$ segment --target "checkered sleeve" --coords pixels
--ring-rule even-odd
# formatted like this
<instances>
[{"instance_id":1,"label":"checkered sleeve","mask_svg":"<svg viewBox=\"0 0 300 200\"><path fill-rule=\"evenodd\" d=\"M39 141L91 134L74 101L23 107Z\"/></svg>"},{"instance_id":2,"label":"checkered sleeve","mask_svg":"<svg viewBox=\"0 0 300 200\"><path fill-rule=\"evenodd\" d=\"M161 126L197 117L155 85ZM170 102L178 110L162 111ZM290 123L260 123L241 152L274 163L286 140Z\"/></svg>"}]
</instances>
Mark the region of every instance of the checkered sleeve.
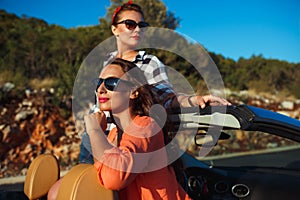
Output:
<instances>
[{"instance_id":1,"label":"checkered sleeve","mask_svg":"<svg viewBox=\"0 0 300 200\"><path fill-rule=\"evenodd\" d=\"M152 86L154 86L152 90L153 94L155 95L156 99L164 108L168 109L172 107L175 98L176 99L177 97L175 92L169 85L163 84L155 84Z\"/></svg>"},{"instance_id":2,"label":"checkered sleeve","mask_svg":"<svg viewBox=\"0 0 300 200\"><path fill-rule=\"evenodd\" d=\"M135 63L140 69L144 71L144 74L149 84L154 86L153 91L155 95L158 99L157 100L166 108L170 108L172 104L172 103L176 97L176 93L174 90L172 85L169 80L165 66L156 56L147 54L143 51L139 51L138 55L136 58Z\"/></svg>"},{"instance_id":3,"label":"checkered sleeve","mask_svg":"<svg viewBox=\"0 0 300 200\"><path fill-rule=\"evenodd\" d=\"M169 85L169 87L172 87L172 85L169 80L166 69L165 65L155 56L146 54L144 51L140 51L134 62L140 69L144 71L144 74L148 82L148 84L162 84Z\"/></svg>"}]
</instances>

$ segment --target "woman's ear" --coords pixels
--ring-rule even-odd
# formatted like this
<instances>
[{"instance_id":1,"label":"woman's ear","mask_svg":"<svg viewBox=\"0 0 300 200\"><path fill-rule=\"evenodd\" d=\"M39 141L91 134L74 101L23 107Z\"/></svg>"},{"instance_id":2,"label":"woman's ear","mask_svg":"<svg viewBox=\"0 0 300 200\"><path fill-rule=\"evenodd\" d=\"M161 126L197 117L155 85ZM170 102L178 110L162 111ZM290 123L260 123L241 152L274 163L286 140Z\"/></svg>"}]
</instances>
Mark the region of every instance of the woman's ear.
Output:
<instances>
[{"instance_id":1,"label":"woman's ear","mask_svg":"<svg viewBox=\"0 0 300 200\"><path fill-rule=\"evenodd\" d=\"M136 99L138 97L139 93L136 89L135 91L131 92L130 97L130 99Z\"/></svg>"},{"instance_id":2,"label":"woman's ear","mask_svg":"<svg viewBox=\"0 0 300 200\"><path fill-rule=\"evenodd\" d=\"M117 29L118 28L114 25L111 25L111 29L112 33L116 36L118 36Z\"/></svg>"}]
</instances>

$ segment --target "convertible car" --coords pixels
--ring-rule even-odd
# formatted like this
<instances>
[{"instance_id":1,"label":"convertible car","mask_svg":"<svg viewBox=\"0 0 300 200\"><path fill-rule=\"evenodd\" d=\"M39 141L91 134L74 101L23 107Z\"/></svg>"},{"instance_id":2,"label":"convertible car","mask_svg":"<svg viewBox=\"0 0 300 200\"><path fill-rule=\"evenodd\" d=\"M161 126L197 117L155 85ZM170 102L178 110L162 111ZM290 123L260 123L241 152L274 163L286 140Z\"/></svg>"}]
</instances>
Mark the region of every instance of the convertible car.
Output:
<instances>
[{"instance_id":1,"label":"convertible car","mask_svg":"<svg viewBox=\"0 0 300 200\"><path fill-rule=\"evenodd\" d=\"M210 152L204 156L192 154L184 153L181 159L185 165L183 171L185 178L183 185L190 196L194 199L210 199L215 200L220 199L224 200L243 199L259 200L300 199L300 192L299 188L300 182L300 121L275 112L251 106L243 105L238 106L222 107L216 108L208 107L203 110L196 111L189 109L179 116L182 124L186 123L190 127L199 127L204 133L196 133L194 140L194 145L200 149L209 143ZM213 138L214 130L206 132L214 127L220 132L218 138Z\"/></svg>"},{"instance_id":2,"label":"convertible car","mask_svg":"<svg viewBox=\"0 0 300 200\"><path fill-rule=\"evenodd\" d=\"M181 153L179 158L181 165L180 169L174 169L180 175L179 182L192 199L211 200L236 200L241 199L248 200L271 200L300 199L300 189L300 121L282 114L256 107L245 105L237 106L217 106L200 109L198 107L178 110L172 110L168 117L175 129L184 132L195 131L195 134L183 134L187 139L191 138L192 143ZM99 185L91 182L97 182L96 173L92 165L84 164L79 164L68 172L62 182L62 186L59 191L58 199L117 199L115 192L104 189ZM46 194L48 188L35 187L36 183L48 181L51 186L57 179L60 172L56 170L52 176L49 170L58 168L56 160L43 154L44 158L37 159L30 165L24 186L24 192L29 199L36 199ZM37 173L43 173L43 179L38 179ZM41 172L44 170L48 171L48 173ZM46 173L50 178L45 178Z\"/></svg>"}]
</instances>

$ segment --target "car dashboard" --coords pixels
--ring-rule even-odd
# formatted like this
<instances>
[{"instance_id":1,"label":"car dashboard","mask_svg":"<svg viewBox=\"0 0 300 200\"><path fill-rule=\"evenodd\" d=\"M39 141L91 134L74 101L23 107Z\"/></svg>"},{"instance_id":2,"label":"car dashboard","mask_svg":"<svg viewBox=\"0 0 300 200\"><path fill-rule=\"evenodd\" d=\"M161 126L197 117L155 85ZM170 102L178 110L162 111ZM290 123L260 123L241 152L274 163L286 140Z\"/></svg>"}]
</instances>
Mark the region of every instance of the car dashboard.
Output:
<instances>
[{"instance_id":1,"label":"car dashboard","mask_svg":"<svg viewBox=\"0 0 300 200\"><path fill-rule=\"evenodd\" d=\"M299 184L300 186L300 171L270 168L244 167L227 167L217 168L211 167L207 168L197 167L189 167L184 170L184 172L186 179L184 187L192 199L197 200L199 199L204 200L236 200L240 199L247 200L264 200L268 199L273 200L282 200L286 199L293 200L299 199L300 195Z\"/></svg>"}]
</instances>

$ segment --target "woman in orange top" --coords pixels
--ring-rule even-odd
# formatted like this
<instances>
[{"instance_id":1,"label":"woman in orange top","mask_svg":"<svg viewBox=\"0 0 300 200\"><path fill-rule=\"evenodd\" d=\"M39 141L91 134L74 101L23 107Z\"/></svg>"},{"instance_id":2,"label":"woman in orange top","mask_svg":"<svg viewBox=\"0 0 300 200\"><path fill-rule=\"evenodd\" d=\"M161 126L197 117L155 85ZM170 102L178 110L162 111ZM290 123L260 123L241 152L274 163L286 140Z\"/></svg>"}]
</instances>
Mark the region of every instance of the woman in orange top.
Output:
<instances>
[{"instance_id":1,"label":"woman in orange top","mask_svg":"<svg viewBox=\"0 0 300 200\"><path fill-rule=\"evenodd\" d=\"M150 111L153 109L155 101L151 92L151 86L148 85L142 71L131 62L120 59L117 59L103 69L99 77L96 90L101 112L91 114L85 117L86 128L90 138L93 154L95 161L95 166L100 182L105 188L118 191L120 199L170 199L174 200L179 199L189 199L188 195L177 182L173 169L168 163L164 140L164 136L161 128L154 119L163 120ZM110 111L116 126L106 138L104 132L106 129L106 118L103 111Z\"/></svg>"}]
</instances>

